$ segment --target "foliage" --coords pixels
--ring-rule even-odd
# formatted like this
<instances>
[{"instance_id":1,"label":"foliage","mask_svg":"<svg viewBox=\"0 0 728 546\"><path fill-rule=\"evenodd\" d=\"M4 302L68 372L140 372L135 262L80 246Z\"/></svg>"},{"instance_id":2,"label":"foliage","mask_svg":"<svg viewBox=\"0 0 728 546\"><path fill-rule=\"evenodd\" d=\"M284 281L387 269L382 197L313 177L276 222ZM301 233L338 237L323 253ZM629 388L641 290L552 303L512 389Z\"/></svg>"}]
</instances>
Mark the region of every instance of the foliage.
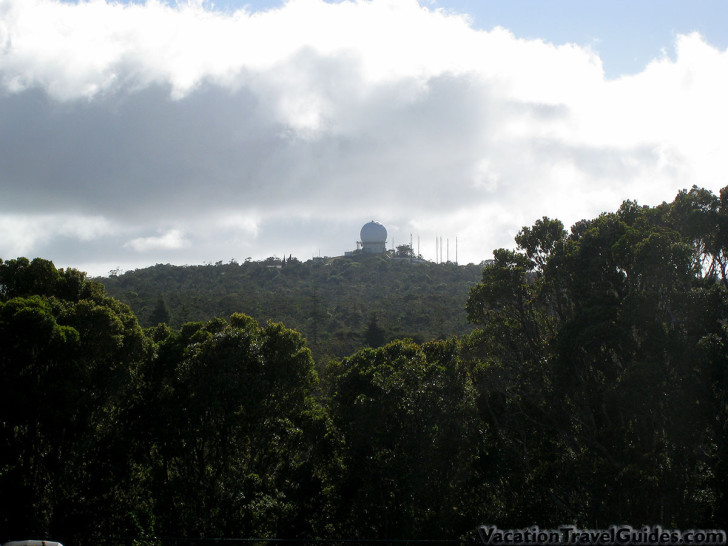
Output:
<instances>
[{"instance_id":1,"label":"foliage","mask_svg":"<svg viewBox=\"0 0 728 546\"><path fill-rule=\"evenodd\" d=\"M408 341L393 342L380 349L365 349L344 360L331 371L330 389L332 393L330 405L333 420L342 436L342 464L345 469L357 469L341 474L335 491L338 509L335 519L357 538L401 539L408 538L428 539L451 538L470 533L482 510L483 488L488 485L479 481L476 462L483 451L483 435L476 417L473 389L466 370L460 361L458 342L451 340L418 345Z\"/></svg>"},{"instance_id":2,"label":"foliage","mask_svg":"<svg viewBox=\"0 0 728 546\"><path fill-rule=\"evenodd\" d=\"M385 337L386 333L384 329L380 327L377 321L376 315L372 314L364 334L364 341L367 346L375 348L383 346L385 343Z\"/></svg>"},{"instance_id":3,"label":"foliage","mask_svg":"<svg viewBox=\"0 0 728 546\"><path fill-rule=\"evenodd\" d=\"M230 322L217 319L205 323L189 323L178 332L156 331L158 358L149 364L147 389L134 411L139 421L151 417L146 426L145 466L150 467L150 488L156 492L157 527L165 536L204 537L231 536L286 536L294 528L301 534L311 516L301 498L320 493L320 481L313 466L314 436L322 430L321 410L312 395L318 381L311 356L299 334L273 322L262 328L250 317L238 314L231 317ZM314 531L308 523L308 534Z\"/></svg>"},{"instance_id":4,"label":"foliage","mask_svg":"<svg viewBox=\"0 0 728 546\"><path fill-rule=\"evenodd\" d=\"M159 295L163 293L170 316L168 324L175 329L190 321L204 321L234 313L244 313L263 323L269 320L279 321L303 334L316 359L320 361L348 356L366 344L365 335L371 316L376 314L379 327L384 330L384 342L399 338L411 338L421 342L465 334L472 330L466 318L464 307L469 290L479 279L481 267L476 265L462 266L386 258L377 254L303 262L290 258L284 261L273 258L264 261L196 266L158 265L100 279L111 295L128 304L147 327L157 325L158 319L152 319L152 311L159 306Z\"/></svg>"},{"instance_id":5,"label":"foliage","mask_svg":"<svg viewBox=\"0 0 728 546\"><path fill-rule=\"evenodd\" d=\"M513 524L538 507L549 506L539 521L553 525L570 520L582 525L605 526L614 522L657 522L676 527L726 522L725 473L726 424L725 387L726 354L717 348L726 346L728 310L723 263L726 249L715 238L728 211L708 191L695 189L680 193L674 202L649 209L626 201L619 211L575 224L568 235L557 222L545 218L517 235L518 251L496 250L496 261L483 271L483 282L473 289L467 304L468 316L480 329L469 337L468 344L478 386L482 414L495 427L503 450L504 474L520 477L505 486L504 518Z\"/></svg>"},{"instance_id":6,"label":"foliage","mask_svg":"<svg viewBox=\"0 0 728 546\"><path fill-rule=\"evenodd\" d=\"M149 323L154 326L161 324L168 324L170 321L170 313L162 294L158 296L157 302L149 318Z\"/></svg>"},{"instance_id":7,"label":"foliage","mask_svg":"<svg viewBox=\"0 0 728 546\"><path fill-rule=\"evenodd\" d=\"M101 535L113 528L118 531L130 525L127 516L135 505L131 463L126 456L124 431L119 426L119 415L137 384L139 366L147 356L148 343L134 316L127 307L103 294L103 287L86 279L85 275L74 270L57 270L50 261L19 259L0 263L0 348L0 384L4 387L0 404L0 527L7 536L59 536L71 538L81 535ZM88 513L96 513L96 518L87 518Z\"/></svg>"}]
</instances>

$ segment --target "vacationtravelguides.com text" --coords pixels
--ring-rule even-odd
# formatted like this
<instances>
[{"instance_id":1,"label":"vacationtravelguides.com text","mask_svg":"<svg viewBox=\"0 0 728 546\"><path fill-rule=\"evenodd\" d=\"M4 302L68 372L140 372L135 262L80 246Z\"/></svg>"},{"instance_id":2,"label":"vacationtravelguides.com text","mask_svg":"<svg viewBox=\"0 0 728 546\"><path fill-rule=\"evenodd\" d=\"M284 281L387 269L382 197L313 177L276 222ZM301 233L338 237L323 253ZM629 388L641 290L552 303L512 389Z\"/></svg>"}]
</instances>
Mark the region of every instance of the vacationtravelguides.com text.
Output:
<instances>
[{"instance_id":1,"label":"vacationtravelguides.com text","mask_svg":"<svg viewBox=\"0 0 728 546\"><path fill-rule=\"evenodd\" d=\"M626 525L613 525L605 529L580 529L572 525L563 525L556 529L541 529L537 526L520 529L500 529L495 526L484 525L478 528L478 535L482 543L488 545L646 545L726 545L727 537L725 530L710 530L696 529L686 530L664 529L660 526L644 526L637 528Z\"/></svg>"}]
</instances>

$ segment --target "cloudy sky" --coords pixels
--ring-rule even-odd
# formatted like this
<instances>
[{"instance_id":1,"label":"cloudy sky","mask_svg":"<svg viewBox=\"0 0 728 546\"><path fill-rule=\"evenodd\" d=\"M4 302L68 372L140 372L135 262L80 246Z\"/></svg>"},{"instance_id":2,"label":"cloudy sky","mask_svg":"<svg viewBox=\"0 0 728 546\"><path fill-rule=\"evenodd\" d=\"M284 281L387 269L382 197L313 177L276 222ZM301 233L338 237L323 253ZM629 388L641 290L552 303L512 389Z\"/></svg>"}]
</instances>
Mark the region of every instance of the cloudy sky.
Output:
<instances>
[{"instance_id":1,"label":"cloudy sky","mask_svg":"<svg viewBox=\"0 0 728 546\"><path fill-rule=\"evenodd\" d=\"M497 247L512 247L515 232L544 215L561 219L566 225L617 208L624 198L655 206L694 184L716 191L728 184L728 4L722 0L550 0L350 0L167 1L161 0L0 0L0 258L39 256L98 275L159 263L194 264L293 254L304 260L316 255L336 256L354 248L361 225L374 218L388 227L390 245L419 240L423 257L434 260L436 235L450 240L452 260L456 236L460 262L481 262Z\"/></svg>"}]
</instances>

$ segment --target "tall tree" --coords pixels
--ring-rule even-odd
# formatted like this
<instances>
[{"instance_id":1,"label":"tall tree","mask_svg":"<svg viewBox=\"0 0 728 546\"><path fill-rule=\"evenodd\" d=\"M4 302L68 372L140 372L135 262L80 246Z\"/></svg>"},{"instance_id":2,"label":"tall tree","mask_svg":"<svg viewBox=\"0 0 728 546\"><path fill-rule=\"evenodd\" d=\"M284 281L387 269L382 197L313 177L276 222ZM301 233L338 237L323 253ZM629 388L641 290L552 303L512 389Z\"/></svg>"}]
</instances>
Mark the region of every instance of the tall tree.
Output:
<instances>
[{"instance_id":1,"label":"tall tree","mask_svg":"<svg viewBox=\"0 0 728 546\"><path fill-rule=\"evenodd\" d=\"M160 293L158 296L156 304L154 308L149 317L149 323L154 326L161 324L169 324L170 320L170 313L168 307L162 294Z\"/></svg>"},{"instance_id":2,"label":"tall tree","mask_svg":"<svg viewBox=\"0 0 728 546\"><path fill-rule=\"evenodd\" d=\"M719 230L718 201L707 191L680 192L675 202L652 208L625 202L619 211L575 224L567 236L556 222L545 218L517 235L518 251L498 250L494 263L483 271L483 281L471 291L467 306L469 316L480 328L468 340L483 418L500 431L498 438L504 449L501 464L519 481L506 489L518 492L504 517L514 522L546 505L541 522L573 521L592 526L617 521L652 521L670 525L716 524L718 513L725 513L724 485L725 433L725 357L717 348L726 344L727 292L719 287L719 246L712 241Z\"/></svg>"},{"instance_id":3,"label":"tall tree","mask_svg":"<svg viewBox=\"0 0 728 546\"><path fill-rule=\"evenodd\" d=\"M250 317L238 314L231 317L230 322L218 319L205 323L189 323L178 332L163 332L158 348L159 357L147 373L153 380L145 400L137 410L140 416L154 413L149 438L148 464L153 468L152 484L158 496L156 502L157 525L165 535L191 538L257 536L283 537L295 532L299 536L310 536L314 531L312 506L320 497L320 482L315 473L312 446L322 424L313 394L317 379L310 353L299 334L273 322L262 328Z\"/></svg>"},{"instance_id":4,"label":"tall tree","mask_svg":"<svg viewBox=\"0 0 728 546\"><path fill-rule=\"evenodd\" d=\"M378 323L376 314L372 314L367 325L364 335L365 344L370 347L375 348L383 346L386 340L386 332Z\"/></svg>"},{"instance_id":5,"label":"tall tree","mask_svg":"<svg viewBox=\"0 0 728 546\"><path fill-rule=\"evenodd\" d=\"M6 538L38 535L82 543L102 535L125 533L133 527L129 513L139 501L124 446L119 434L118 417L129 394L135 387L137 370L147 355L148 344L132 313L126 306L105 296L102 287L74 270L57 270L50 261L18 259L0 263L2 298L0 305L0 383L4 386L0 401L0 491L0 527Z\"/></svg>"},{"instance_id":6,"label":"tall tree","mask_svg":"<svg viewBox=\"0 0 728 546\"><path fill-rule=\"evenodd\" d=\"M474 393L466 371L459 360L459 349L456 341L434 342L420 346L410 342L397 341L378 349L364 349L337 365L332 372L332 417L342 436L342 463L344 469L357 469L342 474L335 490L338 508L336 520L353 537L365 539L452 538L471 532L482 513L485 485L474 472L474 462L484 447L475 417Z\"/></svg>"}]
</instances>

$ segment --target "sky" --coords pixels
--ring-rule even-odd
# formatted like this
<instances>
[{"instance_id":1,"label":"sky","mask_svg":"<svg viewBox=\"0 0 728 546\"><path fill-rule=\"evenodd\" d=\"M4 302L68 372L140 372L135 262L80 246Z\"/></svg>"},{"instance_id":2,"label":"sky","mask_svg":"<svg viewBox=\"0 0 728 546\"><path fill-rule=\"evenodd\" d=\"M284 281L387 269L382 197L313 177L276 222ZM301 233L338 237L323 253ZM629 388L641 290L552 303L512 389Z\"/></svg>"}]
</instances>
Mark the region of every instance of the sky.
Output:
<instances>
[{"instance_id":1,"label":"sky","mask_svg":"<svg viewBox=\"0 0 728 546\"><path fill-rule=\"evenodd\" d=\"M426 259L435 260L436 237L449 242L450 259L465 263L489 259L496 248L513 248L515 233L544 216L560 219L567 228L579 220L617 209L626 198L649 206L672 200L679 190L696 185L717 192L728 183L728 4L722 0L591 0L348 0L215 0L0 0L0 259L38 256L97 275L161 263L196 264L288 257L338 256L355 248L361 226L373 219L387 226L389 247L412 242Z\"/></svg>"}]
</instances>

